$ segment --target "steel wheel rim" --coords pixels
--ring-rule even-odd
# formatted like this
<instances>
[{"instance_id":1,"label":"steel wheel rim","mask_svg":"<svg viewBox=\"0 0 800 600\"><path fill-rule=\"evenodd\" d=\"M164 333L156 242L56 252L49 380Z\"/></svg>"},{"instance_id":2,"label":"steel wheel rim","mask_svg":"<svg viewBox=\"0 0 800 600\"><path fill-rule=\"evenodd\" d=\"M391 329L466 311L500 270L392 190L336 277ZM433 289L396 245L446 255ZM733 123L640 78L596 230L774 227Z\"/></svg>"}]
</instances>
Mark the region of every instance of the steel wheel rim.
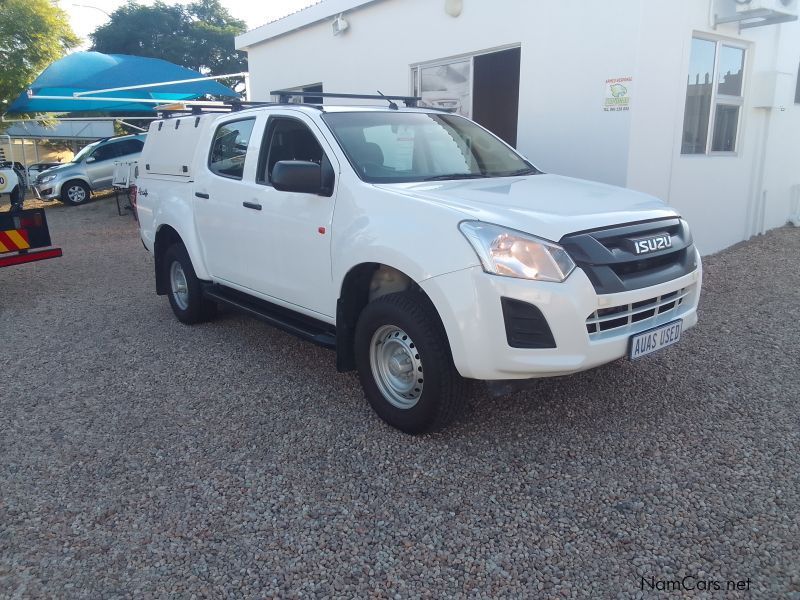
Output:
<instances>
[{"instance_id":1,"label":"steel wheel rim","mask_svg":"<svg viewBox=\"0 0 800 600\"><path fill-rule=\"evenodd\" d=\"M67 192L69 198L72 202L79 203L83 202L86 198L86 193L83 187L75 185L70 187Z\"/></svg>"},{"instance_id":2,"label":"steel wheel rim","mask_svg":"<svg viewBox=\"0 0 800 600\"><path fill-rule=\"evenodd\" d=\"M377 329L372 336L370 348L370 365L373 377L385 399L394 406L403 410L411 409L418 403L423 391L424 376L419 351L412 339L399 327L392 325L384 325Z\"/></svg>"},{"instance_id":3,"label":"steel wheel rim","mask_svg":"<svg viewBox=\"0 0 800 600\"><path fill-rule=\"evenodd\" d=\"M182 310L187 310L189 303L189 294L187 280L182 266L178 261L174 261L170 268L170 278L172 294L176 304Z\"/></svg>"}]
</instances>

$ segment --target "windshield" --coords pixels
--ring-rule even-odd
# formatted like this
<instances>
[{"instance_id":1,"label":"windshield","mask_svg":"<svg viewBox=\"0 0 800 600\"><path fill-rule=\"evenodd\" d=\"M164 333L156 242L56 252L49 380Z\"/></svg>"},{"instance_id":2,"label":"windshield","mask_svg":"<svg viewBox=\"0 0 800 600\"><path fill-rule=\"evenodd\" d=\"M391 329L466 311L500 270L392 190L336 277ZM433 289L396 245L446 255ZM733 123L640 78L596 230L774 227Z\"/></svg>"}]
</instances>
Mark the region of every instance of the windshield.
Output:
<instances>
[{"instance_id":1,"label":"windshield","mask_svg":"<svg viewBox=\"0 0 800 600\"><path fill-rule=\"evenodd\" d=\"M73 158L71 162L76 163L80 162L87 156L97 147L100 142L99 141L93 143L86 146L77 153Z\"/></svg>"},{"instance_id":2,"label":"windshield","mask_svg":"<svg viewBox=\"0 0 800 600\"><path fill-rule=\"evenodd\" d=\"M497 138L470 120L452 114L388 112L367 112L327 113L322 116L331 129L358 175L365 181L372 183L388 183L513 176L539 173L535 168Z\"/></svg>"}]
</instances>

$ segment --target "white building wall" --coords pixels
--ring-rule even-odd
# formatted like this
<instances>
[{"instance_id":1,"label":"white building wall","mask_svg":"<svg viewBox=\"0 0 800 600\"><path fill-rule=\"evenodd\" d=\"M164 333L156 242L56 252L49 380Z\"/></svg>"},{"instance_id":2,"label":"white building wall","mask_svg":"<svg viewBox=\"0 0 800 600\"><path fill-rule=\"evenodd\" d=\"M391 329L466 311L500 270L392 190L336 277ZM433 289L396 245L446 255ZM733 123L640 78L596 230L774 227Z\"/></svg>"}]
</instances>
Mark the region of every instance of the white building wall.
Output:
<instances>
[{"instance_id":1,"label":"white building wall","mask_svg":"<svg viewBox=\"0 0 800 600\"><path fill-rule=\"evenodd\" d=\"M248 48L253 99L268 99L270 90L323 82L325 91L400 94L410 94L410 69L413 64L521 44L520 106L518 128L518 149L543 170L624 185L626 180L629 118L628 113L602 113L605 79L633 73L639 13L639 0L615 0L612 14L607 3L582 0L561 0L550 2L511 0L465 0L462 14L456 19L445 14L443 0L379 1L344 15L351 25L344 35L333 37L330 19ZM614 26L597 27L611 17ZM564 39L564 31L570 32L570 39Z\"/></svg>"},{"instance_id":2,"label":"white building wall","mask_svg":"<svg viewBox=\"0 0 800 600\"><path fill-rule=\"evenodd\" d=\"M410 67L416 64L516 45L521 45L520 100L517 147L535 164L546 171L631 187L659 196L680 211L692 225L698 247L707 254L787 221L793 196L800 200L800 106L793 103L794 84L800 59L800 26L798 22L739 31L735 25L711 28L712 0L619 0L600 2L581 0L465 0L462 14L456 19L445 14L443 0L380 0L344 14L351 27L341 36L332 36L331 18L248 47L253 99L268 99L270 90L323 83L325 91L400 94L411 92ZM737 156L682 156L680 150L690 46L693 32L703 32L749 43L740 137ZM753 107L755 72L783 70L791 81L791 98L786 98L785 110ZM630 112L603 112L605 79L633 75ZM240 41L254 39L248 33Z\"/></svg>"},{"instance_id":3,"label":"white building wall","mask_svg":"<svg viewBox=\"0 0 800 600\"><path fill-rule=\"evenodd\" d=\"M794 84L800 59L800 24L796 22L741 30L735 25L712 27L709 1L680 0L671 2L645 2L642 23L647 35L643 37L638 55L636 96L633 108L627 186L656 195L675 207L691 224L702 253L714 252L768 229L787 223L792 185L800 184L800 106L794 104ZM693 32L749 44L745 72L744 95L737 156L681 155L681 139L691 39ZM754 108L760 72L785 70L792 87L784 90L784 110Z\"/></svg>"}]
</instances>

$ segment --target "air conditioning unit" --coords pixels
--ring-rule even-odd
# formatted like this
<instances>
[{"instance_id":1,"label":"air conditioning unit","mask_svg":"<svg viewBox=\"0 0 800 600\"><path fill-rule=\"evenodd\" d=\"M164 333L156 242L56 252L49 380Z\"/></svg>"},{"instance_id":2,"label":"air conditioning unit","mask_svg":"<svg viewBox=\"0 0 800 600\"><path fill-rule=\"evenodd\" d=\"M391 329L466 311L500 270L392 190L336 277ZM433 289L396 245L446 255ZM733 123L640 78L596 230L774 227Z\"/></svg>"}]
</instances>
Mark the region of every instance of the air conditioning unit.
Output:
<instances>
[{"instance_id":1,"label":"air conditioning unit","mask_svg":"<svg viewBox=\"0 0 800 600\"><path fill-rule=\"evenodd\" d=\"M798 0L736 0L736 11L739 13L748 13L754 11L769 11L772 13L782 13L797 16L798 12Z\"/></svg>"},{"instance_id":2,"label":"air conditioning unit","mask_svg":"<svg viewBox=\"0 0 800 600\"><path fill-rule=\"evenodd\" d=\"M717 0L715 24L732 23L738 23L741 29L763 26L797 20L799 10L800 0Z\"/></svg>"}]
</instances>

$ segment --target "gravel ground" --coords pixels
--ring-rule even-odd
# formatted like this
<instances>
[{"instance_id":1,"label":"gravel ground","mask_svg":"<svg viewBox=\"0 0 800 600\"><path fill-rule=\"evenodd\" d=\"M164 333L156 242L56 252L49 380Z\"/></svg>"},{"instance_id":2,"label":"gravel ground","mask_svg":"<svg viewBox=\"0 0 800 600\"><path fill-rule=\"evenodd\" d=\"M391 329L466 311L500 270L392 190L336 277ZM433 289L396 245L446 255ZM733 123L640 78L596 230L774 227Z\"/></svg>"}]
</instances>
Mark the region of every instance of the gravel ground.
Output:
<instances>
[{"instance_id":1,"label":"gravel ground","mask_svg":"<svg viewBox=\"0 0 800 600\"><path fill-rule=\"evenodd\" d=\"M64 249L64 258L0 271L0 596L106 598L136 596L543 597L629 597L654 595L644 580L662 588L675 580L749 580L749 592L674 592L657 596L800 598L800 344L800 229L782 228L708 259L700 322L679 345L635 364L623 361L576 376L542 381L530 390L501 398L476 397L464 418L443 433L412 438L389 428L371 413L353 374L336 374L332 353L230 312L203 326L186 327L174 320L166 300L155 296L151 260L138 241L133 219L118 216L112 199L72 209L55 204L47 212L54 238Z\"/></svg>"}]
</instances>

